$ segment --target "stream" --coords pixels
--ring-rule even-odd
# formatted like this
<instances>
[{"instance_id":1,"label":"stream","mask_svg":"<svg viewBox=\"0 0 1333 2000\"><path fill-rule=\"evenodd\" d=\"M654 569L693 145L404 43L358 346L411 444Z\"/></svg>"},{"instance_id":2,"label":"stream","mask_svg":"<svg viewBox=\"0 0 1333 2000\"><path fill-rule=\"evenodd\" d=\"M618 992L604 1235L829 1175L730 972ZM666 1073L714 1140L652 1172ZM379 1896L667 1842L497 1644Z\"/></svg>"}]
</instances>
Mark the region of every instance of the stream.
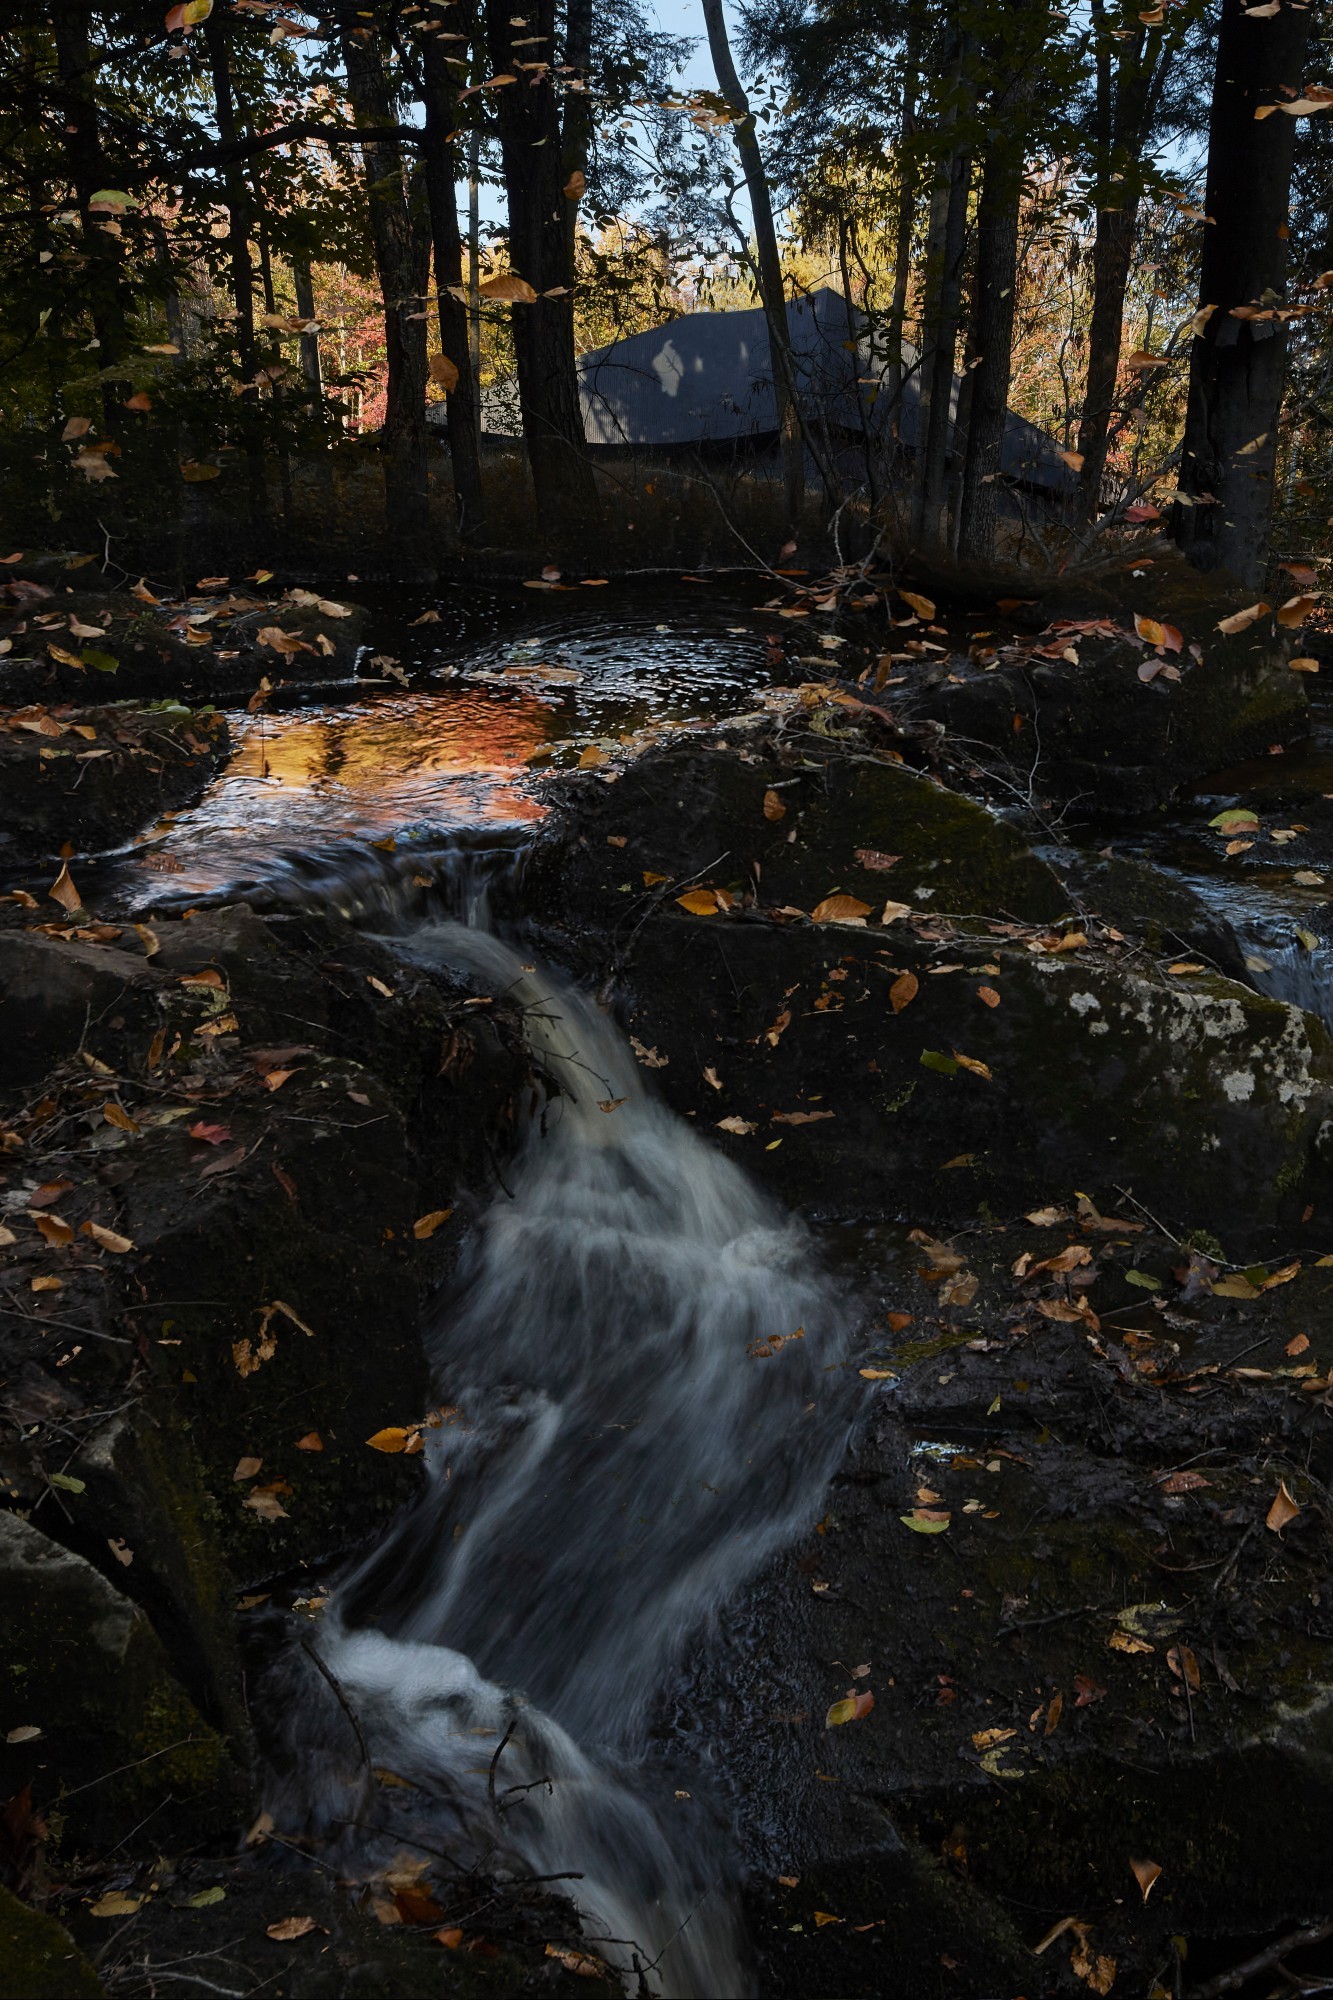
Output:
<instances>
[{"instance_id":1,"label":"stream","mask_svg":"<svg viewBox=\"0 0 1333 2000\"><path fill-rule=\"evenodd\" d=\"M281 1647L259 1691L272 1731L268 1809L281 1827L317 1842L344 1874L393 1882L406 1854L442 1856L449 1868L557 1883L576 1902L587 1947L638 1991L670 1996L745 1995L756 1989L738 1904L740 1871L727 1802L659 1725L665 1697L713 1615L813 1520L851 1437L852 1403L837 1385L853 1310L806 1229L662 1104L611 1015L525 951L522 931L491 912L512 910L514 855L543 811L542 776L553 768L597 768L619 747L755 707L785 670L769 636L777 619L738 598L700 590L698 598L561 605L480 633L472 622L435 647L434 687L361 686L232 716L232 760L195 807L163 821L114 864L137 903L219 891L335 905L391 941L400 956L449 969L520 1006L532 1055L551 1091L472 1236L453 1289L423 1331L440 1408L424 1430L424 1492L335 1590L311 1644ZM1197 893L1235 937L1257 987L1330 1016L1323 867L1268 838L1231 857L1209 819L1252 801L1265 829L1333 791L1333 762L1318 738L1309 755L1229 773L1149 826L1112 831L1109 852L1149 860Z\"/></svg>"}]
</instances>

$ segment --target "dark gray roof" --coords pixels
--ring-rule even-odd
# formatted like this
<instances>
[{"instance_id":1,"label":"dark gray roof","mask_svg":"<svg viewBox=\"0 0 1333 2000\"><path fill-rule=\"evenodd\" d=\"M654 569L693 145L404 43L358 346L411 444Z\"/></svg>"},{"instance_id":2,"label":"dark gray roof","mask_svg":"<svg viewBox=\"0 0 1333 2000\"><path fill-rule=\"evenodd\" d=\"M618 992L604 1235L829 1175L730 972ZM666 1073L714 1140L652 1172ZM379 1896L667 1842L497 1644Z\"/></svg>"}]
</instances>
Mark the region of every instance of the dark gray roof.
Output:
<instances>
[{"instance_id":1,"label":"dark gray roof","mask_svg":"<svg viewBox=\"0 0 1333 2000\"><path fill-rule=\"evenodd\" d=\"M721 312L694 312L584 354L577 363L586 437L593 446L651 448L712 445L772 438L778 426L764 311L755 308ZM800 399L808 421L841 434L895 435L910 448L918 443L920 400L913 353L905 353L906 378L896 399L885 386L889 362L869 336L863 316L827 286L788 305L787 319ZM1052 438L1010 411L1003 444L1002 471L1036 485L1064 489L1072 480ZM483 428L509 436L519 429L516 397L503 398L504 384L483 398ZM951 413L956 413L961 378L955 377Z\"/></svg>"}]
</instances>

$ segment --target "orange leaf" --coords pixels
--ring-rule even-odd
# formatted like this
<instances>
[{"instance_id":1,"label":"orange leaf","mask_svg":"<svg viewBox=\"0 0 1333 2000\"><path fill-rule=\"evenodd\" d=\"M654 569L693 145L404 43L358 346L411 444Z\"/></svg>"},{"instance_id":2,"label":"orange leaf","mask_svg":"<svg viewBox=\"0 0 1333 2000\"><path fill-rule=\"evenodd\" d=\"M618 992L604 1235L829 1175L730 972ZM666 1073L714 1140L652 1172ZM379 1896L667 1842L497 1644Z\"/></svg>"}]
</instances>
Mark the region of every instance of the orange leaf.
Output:
<instances>
[{"instance_id":1,"label":"orange leaf","mask_svg":"<svg viewBox=\"0 0 1333 2000\"><path fill-rule=\"evenodd\" d=\"M822 899L812 910L812 920L816 923L846 923L861 924L870 913L871 906L846 894L834 893Z\"/></svg>"},{"instance_id":2,"label":"orange leaf","mask_svg":"<svg viewBox=\"0 0 1333 2000\"><path fill-rule=\"evenodd\" d=\"M898 976L893 982L889 990L890 1004L895 1015L900 1013L914 1000L919 990L919 980L914 973L907 971Z\"/></svg>"},{"instance_id":3,"label":"orange leaf","mask_svg":"<svg viewBox=\"0 0 1333 2000\"><path fill-rule=\"evenodd\" d=\"M1285 1482L1281 1481L1265 1518L1265 1527L1278 1534L1297 1517L1301 1511Z\"/></svg>"}]
</instances>

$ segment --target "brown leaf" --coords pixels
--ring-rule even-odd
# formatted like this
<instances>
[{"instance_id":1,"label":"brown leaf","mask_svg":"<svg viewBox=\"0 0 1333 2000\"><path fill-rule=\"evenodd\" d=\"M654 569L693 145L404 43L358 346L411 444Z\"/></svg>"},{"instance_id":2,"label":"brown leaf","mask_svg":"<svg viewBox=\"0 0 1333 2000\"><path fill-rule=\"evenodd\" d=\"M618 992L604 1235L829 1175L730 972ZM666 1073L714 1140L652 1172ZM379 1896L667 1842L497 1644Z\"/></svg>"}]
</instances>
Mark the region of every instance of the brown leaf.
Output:
<instances>
[{"instance_id":1,"label":"brown leaf","mask_svg":"<svg viewBox=\"0 0 1333 2000\"><path fill-rule=\"evenodd\" d=\"M580 201L586 191L586 176L581 170L575 169L564 184L561 191L567 200Z\"/></svg>"},{"instance_id":2,"label":"brown leaf","mask_svg":"<svg viewBox=\"0 0 1333 2000\"><path fill-rule=\"evenodd\" d=\"M852 1721L862 1719L872 1711L874 1706L874 1693L866 1692L852 1694L832 1704L826 1713L825 1728L840 1727Z\"/></svg>"},{"instance_id":3,"label":"brown leaf","mask_svg":"<svg viewBox=\"0 0 1333 2000\"><path fill-rule=\"evenodd\" d=\"M481 281L478 289L481 295L496 302L519 303L534 303L539 295L530 283L512 272L501 272Z\"/></svg>"},{"instance_id":4,"label":"brown leaf","mask_svg":"<svg viewBox=\"0 0 1333 2000\"><path fill-rule=\"evenodd\" d=\"M1201 1675L1196 1655L1187 1645L1174 1645L1167 1651L1166 1660L1171 1672L1184 1683L1192 1694L1201 1690Z\"/></svg>"},{"instance_id":5,"label":"brown leaf","mask_svg":"<svg viewBox=\"0 0 1333 2000\"><path fill-rule=\"evenodd\" d=\"M379 1452L391 1455L401 1454L415 1455L423 1451L420 1430L414 1427L395 1427L382 1428L365 1441L368 1445Z\"/></svg>"},{"instance_id":6,"label":"brown leaf","mask_svg":"<svg viewBox=\"0 0 1333 2000\"><path fill-rule=\"evenodd\" d=\"M863 924L871 911L871 906L858 899L842 893L834 893L825 897L815 905L811 913L812 919L815 923Z\"/></svg>"},{"instance_id":7,"label":"brown leaf","mask_svg":"<svg viewBox=\"0 0 1333 2000\"><path fill-rule=\"evenodd\" d=\"M324 1450L323 1440L318 1432L311 1431L296 1441L296 1448L309 1452L320 1452Z\"/></svg>"},{"instance_id":8,"label":"brown leaf","mask_svg":"<svg viewBox=\"0 0 1333 2000\"><path fill-rule=\"evenodd\" d=\"M81 1226L80 1233L87 1235L101 1248L112 1254L121 1255L126 1254L136 1247L131 1239L92 1221L85 1221Z\"/></svg>"},{"instance_id":9,"label":"brown leaf","mask_svg":"<svg viewBox=\"0 0 1333 2000\"><path fill-rule=\"evenodd\" d=\"M413 1224L413 1235L418 1240L428 1240L452 1214L452 1206L439 1210L430 1212L418 1218Z\"/></svg>"},{"instance_id":10,"label":"brown leaf","mask_svg":"<svg viewBox=\"0 0 1333 2000\"><path fill-rule=\"evenodd\" d=\"M898 594L918 616L928 622L933 621L936 614L936 603L922 594L900 588Z\"/></svg>"},{"instance_id":11,"label":"brown leaf","mask_svg":"<svg viewBox=\"0 0 1333 2000\"><path fill-rule=\"evenodd\" d=\"M81 910L82 902L66 865L62 864L59 874L47 891L48 897L58 902L67 912L74 914Z\"/></svg>"},{"instance_id":12,"label":"brown leaf","mask_svg":"<svg viewBox=\"0 0 1333 2000\"><path fill-rule=\"evenodd\" d=\"M1166 1475L1159 1476L1158 1482L1163 1493L1170 1495L1178 1495L1186 1492L1210 1487L1212 1483L1205 1475L1194 1471L1185 1470Z\"/></svg>"},{"instance_id":13,"label":"brown leaf","mask_svg":"<svg viewBox=\"0 0 1333 2000\"><path fill-rule=\"evenodd\" d=\"M262 1467L263 1459L253 1456L244 1456L238 1462L232 1476L234 1481L247 1481L256 1477Z\"/></svg>"},{"instance_id":14,"label":"brown leaf","mask_svg":"<svg viewBox=\"0 0 1333 2000\"><path fill-rule=\"evenodd\" d=\"M998 1008L1001 1003L1001 995L993 986L983 985L977 988L978 997L990 1008Z\"/></svg>"},{"instance_id":15,"label":"brown leaf","mask_svg":"<svg viewBox=\"0 0 1333 2000\"><path fill-rule=\"evenodd\" d=\"M894 980L889 990L890 1004L895 1015L901 1013L915 998L919 991L919 981L916 975L910 971L905 971Z\"/></svg>"},{"instance_id":16,"label":"brown leaf","mask_svg":"<svg viewBox=\"0 0 1333 2000\"><path fill-rule=\"evenodd\" d=\"M1230 636L1245 630L1271 609L1266 602L1260 601L1219 621L1216 629L1225 635Z\"/></svg>"},{"instance_id":17,"label":"brown leaf","mask_svg":"<svg viewBox=\"0 0 1333 2000\"><path fill-rule=\"evenodd\" d=\"M1161 1864L1148 1860L1130 1859L1129 1866L1140 1889L1145 1904L1162 1871Z\"/></svg>"},{"instance_id":18,"label":"brown leaf","mask_svg":"<svg viewBox=\"0 0 1333 2000\"><path fill-rule=\"evenodd\" d=\"M780 794L772 788L767 788L763 796L763 814L766 820L776 822L784 818L788 809Z\"/></svg>"},{"instance_id":19,"label":"brown leaf","mask_svg":"<svg viewBox=\"0 0 1333 2000\"><path fill-rule=\"evenodd\" d=\"M188 1127L188 1136L198 1141L215 1146L229 1143L233 1136L230 1128L225 1124L205 1122L201 1120Z\"/></svg>"},{"instance_id":20,"label":"brown leaf","mask_svg":"<svg viewBox=\"0 0 1333 2000\"><path fill-rule=\"evenodd\" d=\"M1076 1674L1073 1679L1076 1692L1075 1706L1081 1708L1093 1705L1105 1698L1108 1689L1097 1684L1089 1677L1083 1674Z\"/></svg>"},{"instance_id":21,"label":"brown leaf","mask_svg":"<svg viewBox=\"0 0 1333 2000\"><path fill-rule=\"evenodd\" d=\"M278 1921L266 1927L266 1935L275 1941L282 1942L292 1941L308 1935L319 1927L311 1916L293 1916Z\"/></svg>"},{"instance_id":22,"label":"brown leaf","mask_svg":"<svg viewBox=\"0 0 1333 2000\"><path fill-rule=\"evenodd\" d=\"M900 862L902 857L875 849L859 848L855 850L855 859L860 866L869 872L887 872Z\"/></svg>"},{"instance_id":23,"label":"brown leaf","mask_svg":"<svg viewBox=\"0 0 1333 2000\"><path fill-rule=\"evenodd\" d=\"M34 1213L32 1218L39 1233L50 1247L67 1247L73 1243L75 1233L73 1227L62 1218L54 1214Z\"/></svg>"},{"instance_id":24,"label":"brown leaf","mask_svg":"<svg viewBox=\"0 0 1333 2000\"><path fill-rule=\"evenodd\" d=\"M1280 1481L1278 1489L1271 1503L1265 1518L1265 1527L1278 1534L1297 1517L1301 1511L1285 1481Z\"/></svg>"}]
</instances>

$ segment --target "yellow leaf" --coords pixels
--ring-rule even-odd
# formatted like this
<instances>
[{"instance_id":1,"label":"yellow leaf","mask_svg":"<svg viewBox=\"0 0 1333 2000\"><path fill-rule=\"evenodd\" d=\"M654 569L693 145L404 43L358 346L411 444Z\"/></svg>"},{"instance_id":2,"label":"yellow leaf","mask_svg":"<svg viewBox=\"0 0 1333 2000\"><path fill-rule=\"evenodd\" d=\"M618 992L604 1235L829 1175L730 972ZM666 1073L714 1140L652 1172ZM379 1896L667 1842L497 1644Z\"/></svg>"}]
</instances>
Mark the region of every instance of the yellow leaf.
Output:
<instances>
[{"instance_id":1,"label":"yellow leaf","mask_svg":"<svg viewBox=\"0 0 1333 2000\"><path fill-rule=\"evenodd\" d=\"M675 898L677 904L691 913L702 916L716 914L719 906L715 890L693 889Z\"/></svg>"},{"instance_id":2,"label":"yellow leaf","mask_svg":"<svg viewBox=\"0 0 1333 2000\"><path fill-rule=\"evenodd\" d=\"M1156 620L1135 614L1134 621L1135 629L1138 635L1152 645L1161 645L1165 643L1166 635L1165 627Z\"/></svg>"},{"instance_id":3,"label":"yellow leaf","mask_svg":"<svg viewBox=\"0 0 1333 2000\"><path fill-rule=\"evenodd\" d=\"M145 1899L140 1896L119 1892L108 1892L91 1905L89 1914L95 1918L106 1919L132 1915L140 1909Z\"/></svg>"},{"instance_id":4,"label":"yellow leaf","mask_svg":"<svg viewBox=\"0 0 1333 2000\"><path fill-rule=\"evenodd\" d=\"M406 1427L385 1427L374 1434L365 1441L372 1448L386 1454L401 1454L412 1450L414 1441L416 1450L420 1451L420 1434L418 1430Z\"/></svg>"},{"instance_id":5,"label":"yellow leaf","mask_svg":"<svg viewBox=\"0 0 1333 2000\"><path fill-rule=\"evenodd\" d=\"M936 603L924 595L901 588L898 594L918 616L928 622L933 621L936 614Z\"/></svg>"},{"instance_id":6,"label":"yellow leaf","mask_svg":"<svg viewBox=\"0 0 1333 2000\"><path fill-rule=\"evenodd\" d=\"M513 303L531 303L536 301L538 294L529 282L511 272L502 272L483 280L478 288L481 295L495 301Z\"/></svg>"},{"instance_id":7,"label":"yellow leaf","mask_svg":"<svg viewBox=\"0 0 1333 2000\"><path fill-rule=\"evenodd\" d=\"M974 1748L978 1750L986 1750L1015 1737L1017 1733L1016 1729L1011 1727L995 1727L975 1732L971 1739Z\"/></svg>"},{"instance_id":8,"label":"yellow leaf","mask_svg":"<svg viewBox=\"0 0 1333 2000\"><path fill-rule=\"evenodd\" d=\"M1084 463L1084 455L1075 450L1062 450L1057 451L1057 456L1074 471L1081 471Z\"/></svg>"},{"instance_id":9,"label":"yellow leaf","mask_svg":"<svg viewBox=\"0 0 1333 2000\"><path fill-rule=\"evenodd\" d=\"M962 1067L972 1073L986 1080L992 1080L992 1072L987 1064L982 1061L967 1056L954 1049L952 1052L954 1060Z\"/></svg>"},{"instance_id":10,"label":"yellow leaf","mask_svg":"<svg viewBox=\"0 0 1333 2000\"><path fill-rule=\"evenodd\" d=\"M830 923L863 924L871 911L871 906L847 894L835 893L822 899L811 912L814 923Z\"/></svg>"},{"instance_id":11,"label":"yellow leaf","mask_svg":"<svg viewBox=\"0 0 1333 2000\"><path fill-rule=\"evenodd\" d=\"M417 1240L428 1240L452 1214L452 1207L426 1213L413 1223L413 1235Z\"/></svg>"},{"instance_id":12,"label":"yellow leaf","mask_svg":"<svg viewBox=\"0 0 1333 2000\"><path fill-rule=\"evenodd\" d=\"M813 1915L816 1926L821 1928L828 1925L841 1924L847 1920L827 1912L816 1910Z\"/></svg>"},{"instance_id":13,"label":"yellow leaf","mask_svg":"<svg viewBox=\"0 0 1333 2000\"><path fill-rule=\"evenodd\" d=\"M115 1099L110 1099L102 1106L102 1115L107 1124L131 1134L138 1134L142 1128L123 1108Z\"/></svg>"}]
</instances>

